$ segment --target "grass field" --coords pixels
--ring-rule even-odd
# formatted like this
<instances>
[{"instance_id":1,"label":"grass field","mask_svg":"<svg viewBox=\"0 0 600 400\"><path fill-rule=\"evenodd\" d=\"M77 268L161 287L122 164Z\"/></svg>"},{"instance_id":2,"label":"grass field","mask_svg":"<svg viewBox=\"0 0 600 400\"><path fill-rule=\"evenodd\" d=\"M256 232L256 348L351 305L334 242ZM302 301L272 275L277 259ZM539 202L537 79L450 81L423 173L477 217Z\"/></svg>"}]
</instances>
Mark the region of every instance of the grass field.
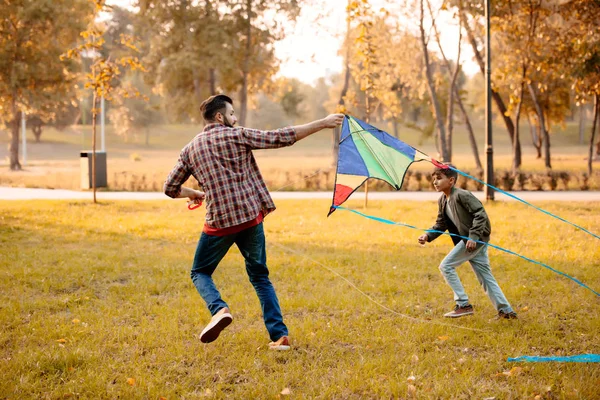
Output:
<instances>
[{"instance_id":1,"label":"grass field","mask_svg":"<svg viewBox=\"0 0 600 400\"><path fill-rule=\"evenodd\" d=\"M149 145L145 145L145 138L141 136L125 142L122 137L115 135L110 124L106 130L107 168L108 190L151 191L160 191L165 178L175 163L181 148L200 130L201 126L183 125L155 126L151 128ZM79 189L81 173L79 151L91 149L91 130L89 126L74 126L62 132L47 127L43 134L41 143L33 143L33 135L28 131L28 162L23 171L10 171L6 163L8 136L7 130L0 131L0 185L65 189ZM327 190L333 186L334 177L331 130L318 133L288 148L254 152L270 190L278 190L284 186L287 190ZM566 171L579 176L587 171L588 137L583 145L578 143L577 123L568 123L564 129L554 128L552 136L552 163L554 171ZM463 171L475 171L475 164L463 126L457 125L454 140L454 152L453 163ZM494 165L498 175L510 168L512 158L509 140L504 128L499 125L495 127L494 152ZM545 173L544 161L536 158L535 151L529 143L528 131L523 127L523 172ZM425 139L416 131L406 129L401 131L401 139L436 158L437 152L432 138ZM474 121L478 139L480 157L484 164L483 125L482 121ZM600 190L600 172L590 178L589 190ZM431 165L427 163L414 163L410 171L431 171ZM579 179L571 179L568 190L581 190L582 185ZM595 171L600 169L595 162ZM100 148L99 133L97 147ZM314 175L308 180L304 177Z\"/></svg>"},{"instance_id":2,"label":"grass field","mask_svg":"<svg viewBox=\"0 0 600 400\"><path fill-rule=\"evenodd\" d=\"M314 398L325 399L404 398L435 399L600 399L600 370L597 364L573 363L510 363L506 358L524 355L570 355L600 352L600 298L576 283L520 258L490 248L490 255L495 276L521 318L514 321L492 321L495 311L466 264L459 271L476 310L475 316L449 321L441 316L453 306L452 296L436 266L450 248L450 239L443 237L423 248L417 244L418 231L373 222L341 210L326 218L329 201L278 201L278 210L265 220L270 270L294 344L292 351L277 353L267 350L268 339L256 297L246 275L241 256L232 249L215 273L215 279L236 320L212 345L202 345L196 337L210 317L188 276L204 211L187 211L184 201L129 202L0 202L0 350L1 364L0 397L10 399L187 399ZM522 205L502 202L487 205L493 228L492 242L547 264L577 278L600 292L600 247L594 238ZM426 228L433 222L437 205L433 202L371 202L367 213ZM596 233L600 232L600 203L540 203L542 207ZM360 209L360 201L350 201L347 206Z\"/></svg>"}]
</instances>

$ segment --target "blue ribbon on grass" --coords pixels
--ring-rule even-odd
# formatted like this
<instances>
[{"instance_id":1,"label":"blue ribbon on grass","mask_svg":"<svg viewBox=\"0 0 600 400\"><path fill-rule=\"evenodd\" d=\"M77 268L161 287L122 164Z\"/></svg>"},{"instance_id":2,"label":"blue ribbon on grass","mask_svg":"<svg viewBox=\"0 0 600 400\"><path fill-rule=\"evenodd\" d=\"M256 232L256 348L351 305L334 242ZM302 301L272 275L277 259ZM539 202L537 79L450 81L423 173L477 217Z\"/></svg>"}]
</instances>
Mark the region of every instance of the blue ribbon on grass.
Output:
<instances>
[{"instance_id":1,"label":"blue ribbon on grass","mask_svg":"<svg viewBox=\"0 0 600 400\"><path fill-rule=\"evenodd\" d=\"M548 269L573 281L579 285L589 290L600 297L600 293L591 288L576 278L571 276L548 265L532 259L512 251L490 243L474 240L474 241L497 249L507 253L511 254ZM398 225L421 231L435 233L458 237L467 240L473 240L467 237L452 233L435 230L419 228L408 224L393 221L378 217L377 217L362 213L358 211L340 206L333 206L334 208L349 211L366 218L379 222L391 225Z\"/></svg>"},{"instance_id":2,"label":"blue ribbon on grass","mask_svg":"<svg viewBox=\"0 0 600 400\"><path fill-rule=\"evenodd\" d=\"M517 362L521 361L530 362L594 362L592 363L600 362L600 354L579 354L581 355L565 356L521 356L513 358L508 358L507 362Z\"/></svg>"}]
</instances>

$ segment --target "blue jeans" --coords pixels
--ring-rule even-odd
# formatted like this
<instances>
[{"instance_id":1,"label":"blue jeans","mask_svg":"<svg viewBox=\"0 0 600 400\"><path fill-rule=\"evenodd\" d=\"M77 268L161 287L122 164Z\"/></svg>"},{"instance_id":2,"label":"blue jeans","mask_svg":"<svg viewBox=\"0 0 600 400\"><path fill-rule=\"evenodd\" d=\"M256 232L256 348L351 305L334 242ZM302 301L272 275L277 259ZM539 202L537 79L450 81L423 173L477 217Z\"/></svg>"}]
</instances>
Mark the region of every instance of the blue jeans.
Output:
<instances>
[{"instance_id":1,"label":"blue jeans","mask_svg":"<svg viewBox=\"0 0 600 400\"><path fill-rule=\"evenodd\" d=\"M487 252L487 245L479 246L473 252L467 252L465 242L461 240L442 261L439 268L446 281L452 289L454 293L454 299L457 305L461 307L468 305L469 303L468 297L462 284L456 272L456 268L468 260L478 280L497 311L501 311L508 313L513 311L492 273Z\"/></svg>"},{"instance_id":2,"label":"blue jeans","mask_svg":"<svg viewBox=\"0 0 600 400\"><path fill-rule=\"evenodd\" d=\"M249 279L257 294L261 305L264 321L271 340L275 341L284 336L288 335L288 331L283 319L275 289L269 279L269 273L266 263L266 250L263 223L253 226L238 233L224 236L213 236L202 233L197 247L191 272L191 278L197 290L206 303L211 315L215 315L221 308L228 307L223 300L212 279L212 275L219 263L235 242L245 260L246 269Z\"/></svg>"}]
</instances>

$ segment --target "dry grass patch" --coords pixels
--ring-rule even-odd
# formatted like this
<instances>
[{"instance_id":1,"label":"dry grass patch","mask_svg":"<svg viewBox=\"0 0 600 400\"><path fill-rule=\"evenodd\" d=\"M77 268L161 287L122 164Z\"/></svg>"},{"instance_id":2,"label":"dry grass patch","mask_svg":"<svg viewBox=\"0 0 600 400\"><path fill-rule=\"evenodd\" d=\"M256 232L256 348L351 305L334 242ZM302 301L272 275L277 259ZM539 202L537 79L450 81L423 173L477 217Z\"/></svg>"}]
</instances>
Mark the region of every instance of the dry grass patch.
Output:
<instances>
[{"instance_id":1,"label":"dry grass patch","mask_svg":"<svg viewBox=\"0 0 600 400\"><path fill-rule=\"evenodd\" d=\"M591 399L600 397L600 371L595 364L509 363L506 358L521 355L568 355L598 352L597 332L600 328L599 298L571 281L511 255L489 250L495 275L521 318L516 321L490 321L495 312L466 265L459 271L476 309L475 316L449 322L440 316L452 306L452 296L436 267L451 246L445 237L422 249L415 240L420 232L370 221L340 210L327 219L328 201L308 201L278 201L279 209L265 221L271 273L295 347L290 352L276 353L266 350L268 340L255 294L246 276L241 256L234 250L228 254L214 276L235 317L234 323L212 345L202 345L196 337L209 317L188 276L203 216L201 211L188 212L183 201L89 203L77 202L1 202L0 207L0 306L2 378L0 393L7 398L266 398L289 397L302 398L556 398ZM487 205L494 231L493 242L544 262L600 290L600 248L595 239L522 205L506 202ZM428 228L437 210L434 202L371 202L367 213ZM543 203L543 207L594 232L600 232L600 205L593 203ZM360 207L360 202L350 202L349 207Z\"/></svg>"}]
</instances>

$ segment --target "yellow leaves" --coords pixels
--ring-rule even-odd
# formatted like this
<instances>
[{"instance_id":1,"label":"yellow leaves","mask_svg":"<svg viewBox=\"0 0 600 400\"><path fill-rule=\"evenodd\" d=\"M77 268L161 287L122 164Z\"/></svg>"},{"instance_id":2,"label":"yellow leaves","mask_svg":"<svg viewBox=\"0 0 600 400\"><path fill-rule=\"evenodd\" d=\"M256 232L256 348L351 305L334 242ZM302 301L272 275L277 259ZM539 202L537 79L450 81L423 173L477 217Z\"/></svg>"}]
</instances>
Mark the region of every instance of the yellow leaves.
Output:
<instances>
[{"instance_id":1,"label":"yellow leaves","mask_svg":"<svg viewBox=\"0 0 600 400\"><path fill-rule=\"evenodd\" d=\"M444 335L442 336L438 336L438 340L443 341L447 341L449 338L449 336Z\"/></svg>"},{"instance_id":2,"label":"yellow leaves","mask_svg":"<svg viewBox=\"0 0 600 400\"><path fill-rule=\"evenodd\" d=\"M72 320L72 323L78 325L76 324L80 324L82 322L78 319L76 318Z\"/></svg>"},{"instance_id":3,"label":"yellow leaves","mask_svg":"<svg viewBox=\"0 0 600 400\"><path fill-rule=\"evenodd\" d=\"M506 371L499 373L494 376L498 377L515 377L521 374L524 368L516 366L507 371Z\"/></svg>"},{"instance_id":4,"label":"yellow leaves","mask_svg":"<svg viewBox=\"0 0 600 400\"><path fill-rule=\"evenodd\" d=\"M126 380L126 383L131 386L135 386L136 382L137 381L133 378L131 377Z\"/></svg>"},{"instance_id":5,"label":"yellow leaves","mask_svg":"<svg viewBox=\"0 0 600 400\"><path fill-rule=\"evenodd\" d=\"M286 396L290 395L292 393L290 389L288 388L284 388L280 393L281 395Z\"/></svg>"},{"instance_id":6,"label":"yellow leaves","mask_svg":"<svg viewBox=\"0 0 600 400\"><path fill-rule=\"evenodd\" d=\"M407 387L407 397L410 398L417 398L417 389L415 385L409 384Z\"/></svg>"},{"instance_id":7,"label":"yellow leaves","mask_svg":"<svg viewBox=\"0 0 600 400\"><path fill-rule=\"evenodd\" d=\"M56 340L57 343L59 343L63 344L67 342L67 340L63 338Z\"/></svg>"}]
</instances>

